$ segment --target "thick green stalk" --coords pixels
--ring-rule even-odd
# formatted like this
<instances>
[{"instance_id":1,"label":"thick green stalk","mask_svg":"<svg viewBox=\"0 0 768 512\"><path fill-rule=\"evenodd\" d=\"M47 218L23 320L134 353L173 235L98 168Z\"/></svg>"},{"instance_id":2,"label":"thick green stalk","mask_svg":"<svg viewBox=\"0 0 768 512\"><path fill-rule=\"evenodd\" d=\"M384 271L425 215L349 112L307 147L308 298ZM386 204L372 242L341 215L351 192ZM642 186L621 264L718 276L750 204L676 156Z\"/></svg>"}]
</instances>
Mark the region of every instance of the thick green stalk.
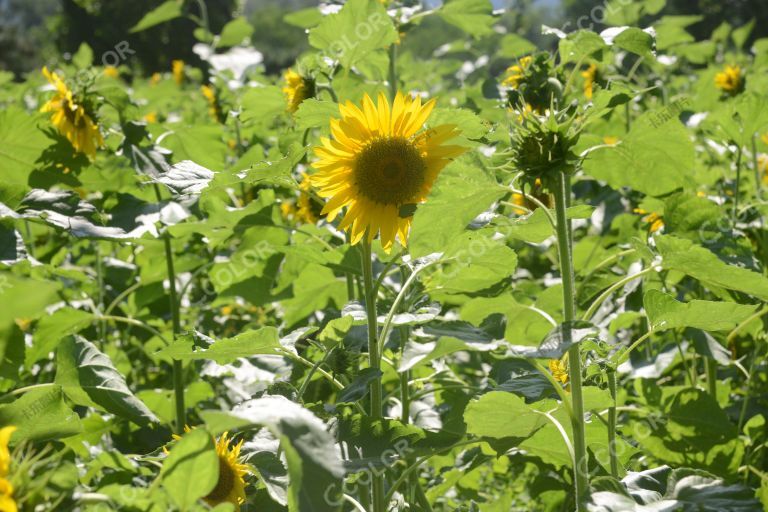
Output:
<instances>
[{"instance_id":1,"label":"thick green stalk","mask_svg":"<svg viewBox=\"0 0 768 512\"><path fill-rule=\"evenodd\" d=\"M173 251L170 236L167 231L163 235L167 271L169 282L169 297L172 319L173 337L175 342L177 336L181 333L180 314L180 306L176 286L176 280L173 256ZM183 366L181 361L173 359L173 371L172 375L174 388L174 395L176 415L176 422L174 426L176 433L181 434L186 423L185 414L183 373ZM162 198L159 187L155 184L154 189L158 202L160 202Z\"/></svg>"},{"instance_id":2,"label":"thick green stalk","mask_svg":"<svg viewBox=\"0 0 768 512\"><path fill-rule=\"evenodd\" d=\"M376 302L376 297L373 291L372 258L370 242L366 240L361 243L363 282L365 302L367 316L369 363L370 368L379 370L381 366L381 359L378 348L378 336ZM382 386L381 378L377 377L371 382L370 393L370 416L374 419L380 419L383 415ZM376 469L372 477L373 505L373 512L385 512L386 508L384 497L384 475Z\"/></svg>"},{"instance_id":3,"label":"thick green stalk","mask_svg":"<svg viewBox=\"0 0 768 512\"><path fill-rule=\"evenodd\" d=\"M616 404L617 388L615 371L612 367L607 370L607 377L609 390L612 399L612 403L608 410L608 438L611 475L615 478L619 478L619 468L618 459L616 451L616 436L617 414Z\"/></svg>"},{"instance_id":4,"label":"thick green stalk","mask_svg":"<svg viewBox=\"0 0 768 512\"><path fill-rule=\"evenodd\" d=\"M397 92L397 72L396 68L397 50L397 44L392 44L389 49L389 67L388 74L389 90L390 102L394 102L395 97Z\"/></svg>"},{"instance_id":5,"label":"thick green stalk","mask_svg":"<svg viewBox=\"0 0 768 512\"><path fill-rule=\"evenodd\" d=\"M173 252L170 237L167 233L164 236L165 252L169 282L169 297L171 308L174 342L181 331L180 322L180 318L179 303L177 295L175 272L173 260ZM178 434L182 433L186 423L185 414L183 372L182 361L173 359L173 377L176 418L175 430Z\"/></svg>"},{"instance_id":6,"label":"thick green stalk","mask_svg":"<svg viewBox=\"0 0 768 512\"><path fill-rule=\"evenodd\" d=\"M570 230L570 222L567 218L566 211L566 206L570 192L570 180L564 173L558 172L558 185L554 191L557 226L558 249L563 288L563 302L564 318L563 335L566 343L572 342L571 322L575 321L575 297L574 276ZM582 390L582 372L579 345L576 343L571 346L568 352L569 368L569 381L571 385L572 407L572 424L575 459L574 476L577 510L581 511L585 510L589 483L585 433L584 414Z\"/></svg>"},{"instance_id":7,"label":"thick green stalk","mask_svg":"<svg viewBox=\"0 0 768 512\"><path fill-rule=\"evenodd\" d=\"M711 358L706 357L705 360L705 364L708 392L713 399L717 400L717 361Z\"/></svg>"}]
</instances>

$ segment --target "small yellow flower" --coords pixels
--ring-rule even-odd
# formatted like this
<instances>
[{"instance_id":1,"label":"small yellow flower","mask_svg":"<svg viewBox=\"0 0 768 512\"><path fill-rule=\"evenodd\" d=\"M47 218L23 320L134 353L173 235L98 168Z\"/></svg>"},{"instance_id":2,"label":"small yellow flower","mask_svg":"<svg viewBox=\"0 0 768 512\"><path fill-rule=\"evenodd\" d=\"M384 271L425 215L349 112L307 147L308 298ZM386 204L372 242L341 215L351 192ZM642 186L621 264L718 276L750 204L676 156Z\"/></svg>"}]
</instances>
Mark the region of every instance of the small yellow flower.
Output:
<instances>
[{"instance_id":1,"label":"small yellow flower","mask_svg":"<svg viewBox=\"0 0 768 512\"><path fill-rule=\"evenodd\" d=\"M116 67L112 66L106 66L103 71L104 75L111 78L118 78L120 74L118 69Z\"/></svg>"},{"instance_id":2,"label":"small yellow flower","mask_svg":"<svg viewBox=\"0 0 768 512\"><path fill-rule=\"evenodd\" d=\"M173 78L177 85L181 86L184 81L185 76L184 72L185 68L185 64L183 60L176 59L172 61L172 72Z\"/></svg>"},{"instance_id":3,"label":"small yellow flower","mask_svg":"<svg viewBox=\"0 0 768 512\"><path fill-rule=\"evenodd\" d=\"M563 384L565 384L569 381L567 364L559 359L549 359L549 368L555 380Z\"/></svg>"},{"instance_id":4,"label":"small yellow flower","mask_svg":"<svg viewBox=\"0 0 768 512\"><path fill-rule=\"evenodd\" d=\"M413 97L398 92L391 105L383 93L379 93L377 105L366 93L360 107L350 102L339 106L341 119L331 119L330 126L333 139L321 138L322 145L314 148L314 152L319 159L312 164L317 171L311 178L311 184L317 188L318 195L328 200L321 213L327 215L331 223L345 207L346 212L338 228L351 231L350 244L355 245L365 237L369 243L380 233L382 248L388 252L398 237L402 246L406 245L412 219L414 206L424 202L440 172L452 159L467 151L464 147L446 144L460 133L456 125L443 125L424 127L435 105L434 99L422 105L420 96Z\"/></svg>"},{"instance_id":5,"label":"small yellow flower","mask_svg":"<svg viewBox=\"0 0 768 512\"><path fill-rule=\"evenodd\" d=\"M761 136L761 140L766 144L768 145L768 132L767 132Z\"/></svg>"},{"instance_id":6,"label":"small yellow flower","mask_svg":"<svg viewBox=\"0 0 768 512\"><path fill-rule=\"evenodd\" d=\"M296 111L301 103L306 99L310 97L314 94L314 86L311 80L307 79L291 69L288 69L283 76L285 82L282 91L286 98L287 106L288 111L292 113Z\"/></svg>"},{"instance_id":7,"label":"small yellow flower","mask_svg":"<svg viewBox=\"0 0 768 512\"><path fill-rule=\"evenodd\" d=\"M72 92L61 78L54 72L49 72L45 66L42 71L47 80L56 87L56 93L39 111L44 112L52 112L51 121L60 134L67 138L76 152L80 152L93 159L96 153L97 147L103 146L104 142L98 126L86 110L84 106L75 101Z\"/></svg>"},{"instance_id":8,"label":"small yellow flower","mask_svg":"<svg viewBox=\"0 0 768 512\"><path fill-rule=\"evenodd\" d=\"M161 74L158 72L154 72L156 73L153 73L150 79L150 84L153 86L157 85L161 80Z\"/></svg>"},{"instance_id":9,"label":"small yellow flower","mask_svg":"<svg viewBox=\"0 0 768 512\"><path fill-rule=\"evenodd\" d=\"M142 119L147 123L150 124L157 123L158 121L158 117L155 111L148 113L144 115Z\"/></svg>"},{"instance_id":10,"label":"small yellow flower","mask_svg":"<svg viewBox=\"0 0 768 512\"><path fill-rule=\"evenodd\" d=\"M715 75L715 86L727 93L734 95L741 91L743 84L743 80L740 66L736 65L726 65L723 70Z\"/></svg>"},{"instance_id":11,"label":"small yellow flower","mask_svg":"<svg viewBox=\"0 0 768 512\"><path fill-rule=\"evenodd\" d=\"M657 213L653 212L649 212L643 209L639 208L635 208L634 213L645 216L642 219L643 222L649 225L649 233L655 233L660 230L664 227L663 217Z\"/></svg>"},{"instance_id":12,"label":"small yellow flower","mask_svg":"<svg viewBox=\"0 0 768 512\"><path fill-rule=\"evenodd\" d=\"M532 56L527 56L520 59L518 64L513 65L507 68L506 73L507 75L502 82L502 85L516 89L522 82L525 77L525 73L532 61Z\"/></svg>"},{"instance_id":13,"label":"small yellow flower","mask_svg":"<svg viewBox=\"0 0 768 512\"><path fill-rule=\"evenodd\" d=\"M764 154L759 154L757 160L758 172L762 179L763 184L768 185L768 155Z\"/></svg>"},{"instance_id":14,"label":"small yellow flower","mask_svg":"<svg viewBox=\"0 0 768 512\"><path fill-rule=\"evenodd\" d=\"M587 69L581 72L581 75L584 79L584 94L587 99L591 100L593 95L594 89L594 84L596 83L598 74L598 69L596 64L592 63Z\"/></svg>"},{"instance_id":15,"label":"small yellow flower","mask_svg":"<svg viewBox=\"0 0 768 512\"><path fill-rule=\"evenodd\" d=\"M613 136L604 136L603 139L603 143L607 145L611 145L612 146L617 144L621 140L617 137Z\"/></svg>"}]
</instances>

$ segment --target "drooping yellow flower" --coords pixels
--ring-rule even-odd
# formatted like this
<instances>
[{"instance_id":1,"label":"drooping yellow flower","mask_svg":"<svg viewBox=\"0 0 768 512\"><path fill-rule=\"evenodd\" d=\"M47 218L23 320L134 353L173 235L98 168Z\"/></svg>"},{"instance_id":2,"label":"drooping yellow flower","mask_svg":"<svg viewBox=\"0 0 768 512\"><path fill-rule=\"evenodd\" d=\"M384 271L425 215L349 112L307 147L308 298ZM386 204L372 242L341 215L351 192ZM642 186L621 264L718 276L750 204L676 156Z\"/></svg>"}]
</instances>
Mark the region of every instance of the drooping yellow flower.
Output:
<instances>
[{"instance_id":1,"label":"drooping yellow flower","mask_svg":"<svg viewBox=\"0 0 768 512\"><path fill-rule=\"evenodd\" d=\"M106 66L103 71L104 75L111 78L118 78L119 76L119 70L114 66Z\"/></svg>"},{"instance_id":2,"label":"drooping yellow flower","mask_svg":"<svg viewBox=\"0 0 768 512\"><path fill-rule=\"evenodd\" d=\"M530 65L532 61L532 56L527 56L520 59L518 64L513 65L507 68L506 72L506 76L502 82L502 85L517 89L524 79L526 70Z\"/></svg>"},{"instance_id":3,"label":"drooping yellow flower","mask_svg":"<svg viewBox=\"0 0 768 512\"><path fill-rule=\"evenodd\" d=\"M568 381L568 369L566 363L559 359L549 359L549 368L555 380L565 385Z\"/></svg>"},{"instance_id":4,"label":"drooping yellow flower","mask_svg":"<svg viewBox=\"0 0 768 512\"><path fill-rule=\"evenodd\" d=\"M314 86L311 80L307 79L291 69L288 69L283 76L285 82L282 91L286 98L287 106L287 110L292 113L296 111L302 102L313 95Z\"/></svg>"},{"instance_id":5,"label":"drooping yellow flower","mask_svg":"<svg viewBox=\"0 0 768 512\"><path fill-rule=\"evenodd\" d=\"M715 75L715 85L720 89L730 94L735 94L741 91L743 83L740 65L726 65L723 70Z\"/></svg>"},{"instance_id":6,"label":"drooping yellow flower","mask_svg":"<svg viewBox=\"0 0 768 512\"><path fill-rule=\"evenodd\" d=\"M245 481L243 477L248 473L248 467L240 462L240 452L243 444L243 440L232 446L228 432L224 432L215 442L215 448L219 464L219 476L215 488L202 499L212 507L224 503L230 503L234 505L235 511L239 512L241 504L245 502ZM184 431L189 432L193 429L185 424ZM181 436L174 434L172 436L174 440L180 440ZM168 450L163 446L163 451L167 454Z\"/></svg>"},{"instance_id":7,"label":"drooping yellow flower","mask_svg":"<svg viewBox=\"0 0 768 512\"><path fill-rule=\"evenodd\" d=\"M201 85L201 91L203 95L206 99L209 105L208 110L209 114L211 118L218 122L222 120L221 111L214 89L209 85Z\"/></svg>"},{"instance_id":8,"label":"drooping yellow flower","mask_svg":"<svg viewBox=\"0 0 768 512\"><path fill-rule=\"evenodd\" d=\"M184 71L185 69L185 64L183 60L176 59L172 61L172 72L173 78L177 85L181 86L184 81L185 75Z\"/></svg>"},{"instance_id":9,"label":"drooping yellow flower","mask_svg":"<svg viewBox=\"0 0 768 512\"><path fill-rule=\"evenodd\" d=\"M158 72L154 72L156 73L153 73L150 79L150 84L153 86L157 85L161 80L161 74Z\"/></svg>"},{"instance_id":10,"label":"drooping yellow flower","mask_svg":"<svg viewBox=\"0 0 768 512\"><path fill-rule=\"evenodd\" d=\"M338 228L351 231L351 243L356 245L365 235L371 242L379 232L383 248L389 252L397 236L401 244L406 245L414 206L425 201L440 171L453 159L466 151L464 147L444 144L460 133L455 125L442 125L423 130L436 102L431 100L422 105L420 97L412 98L398 92L391 106L384 94L379 93L377 105L366 93L361 108L350 102L339 106L341 119L331 119L332 139L321 138L322 146L314 148L319 160L312 165L317 171L311 178L312 185L316 187L320 196L329 199L322 211L331 222L345 206L347 211Z\"/></svg>"},{"instance_id":11,"label":"drooping yellow flower","mask_svg":"<svg viewBox=\"0 0 768 512\"><path fill-rule=\"evenodd\" d=\"M83 153L93 160L95 156L97 147L103 146L104 142L98 126L86 110L84 106L75 101L73 94L62 79L54 72L49 72L45 66L42 71L47 80L56 87L56 93L49 101L42 106L41 112L52 112L51 121L53 125L71 144L76 151Z\"/></svg>"},{"instance_id":12,"label":"drooping yellow flower","mask_svg":"<svg viewBox=\"0 0 768 512\"><path fill-rule=\"evenodd\" d=\"M299 197L295 201L291 200L282 202L280 206L282 214L284 218L293 218L298 222L306 224L315 224L319 219L319 215L322 208L322 204L318 204L317 200L312 197L312 187L310 177L304 172L302 172L302 179L299 183Z\"/></svg>"},{"instance_id":13,"label":"drooping yellow flower","mask_svg":"<svg viewBox=\"0 0 768 512\"><path fill-rule=\"evenodd\" d=\"M649 212L643 209L639 208L635 208L634 213L645 216L641 219L644 223L649 225L649 232L654 233L658 231L664 227L663 217L657 213L653 212Z\"/></svg>"},{"instance_id":14,"label":"drooping yellow flower","mask_svg":"<svg viewBox=\"0 0 768 512\"><path fill-rule=\"evenodd\" d=\"M596 64L592 63L587 69L582 71L581 75L584 79L584 94L587 99L591 100L593 95L594 89L594 85L597 80L598 69Z\"/></svg>"}]
</instances>

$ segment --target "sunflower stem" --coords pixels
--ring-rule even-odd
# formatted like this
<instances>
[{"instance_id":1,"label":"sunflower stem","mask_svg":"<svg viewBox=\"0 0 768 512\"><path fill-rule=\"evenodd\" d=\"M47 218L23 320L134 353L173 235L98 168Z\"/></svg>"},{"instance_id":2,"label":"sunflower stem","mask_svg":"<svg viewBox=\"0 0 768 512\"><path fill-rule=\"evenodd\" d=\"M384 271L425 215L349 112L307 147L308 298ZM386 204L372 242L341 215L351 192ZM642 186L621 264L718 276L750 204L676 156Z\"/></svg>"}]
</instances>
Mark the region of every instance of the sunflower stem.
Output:
<instances>
[{"instance_id":1,"label":"sunflower stem","mask_svg":"<svg viewBox=\"0 0 768 512\"><path fill-rule=\"evenodd\" d=\"M618 459L616 451L616 436L617 414L616 402L617 392L616 373L614 368L607 368L607 376L608 386L612 401L612 403L608 410L608 441L610 461L610 467L611 475L615 478L619 478L619 468Z\"/></svg>"},{"instance_id":2,"label":"sunflower stem","mask_svg":"<svg viewBox=\"0 0 768 512\"><path fill-rule=\"evenodd\" d=\"M170 234L166 231L163 236L165 255L169 285L169 298L172 318L173 338L174 342L181 331L180 316L180 306L176 286L176 280L173 256ZM183 373L183 366L180 360L174 359L172 365L173 370L172 375L174 390L175 409L176 413L175 431L179 434L183 434L183 430L186 423L185 414ZM159 203L162 199L159 187L154 183L154 190Z\"/></svg>"},{"instance_id":3,"label":"sunflower stem","mask_svg":"<svg viewBox=\"0 0 768 512\"><path fill-rule=\"evenodd\" d=\"M576 501L578 511L586 510L586 501L589 483L585 435L584 414L582 390L582 375L580 349L578 343L573 343L572 337L571 324L575 319L575 295L570 226L566 213L568 199L570 195L570 180L561 170L558 174L557 185L554 192L557 226L558 249L563 287L563 305L564 312L563 335L565 343L571 345L568 352L569 370L569 381L571 385L573 445L575 453L574 464L574 477Z\"/></svg>"},{"instance_id":4,"label":"sunflower stem","mask_svg":"<svg viewBox=\"0 0 768 512\"><path fill-rule=\"evenodd\" d=\"M369 362L369 367L377 371L380 370L381 360L378 344L378 337L376 299L373 288L373 277L371 244L366 235L364 240L361 244L362 259L361 263L363 275L364 294L367 317ZM370 418L375 419L381 419L383 415L382 387L381 378L377 376L370 384ZM372 476L373 512L385 512L386 508L384 497L384 474L376 470Z\"/></svg>"},{"instance_id":5,"label":"sunflower stem","mask_svg":"<svg viewBox=\"0 0 768 512\"><path fill-rule=\"evenodd\" d=\"M397 90L397 71L396 67L397 51L397 44L392 44L389 48L389 67L388 74L389 90L390 102L394 102L396 96Z\"/></svg>"}]
</instances>

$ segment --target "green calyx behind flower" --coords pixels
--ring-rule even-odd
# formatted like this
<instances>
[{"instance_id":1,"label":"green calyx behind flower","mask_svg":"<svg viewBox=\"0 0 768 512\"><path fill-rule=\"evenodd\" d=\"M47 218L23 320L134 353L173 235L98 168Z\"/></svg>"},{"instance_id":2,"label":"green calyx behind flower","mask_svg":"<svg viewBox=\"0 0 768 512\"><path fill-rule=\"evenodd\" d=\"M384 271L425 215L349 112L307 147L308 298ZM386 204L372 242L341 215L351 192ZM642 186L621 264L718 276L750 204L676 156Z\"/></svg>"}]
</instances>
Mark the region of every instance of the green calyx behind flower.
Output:
<instances>
[{"instance_id":1,"label":"green calyx behind flower","mask_svg":"<svg viewBox=\"0 0 768 512\"><path fill-rule=\"evenodd\" d=\"M576 111L573 106L558 112L550 109L543 115L530 114L523 117L513 130L511 136L514 163L517 171L523 171L523 182L532 186L538 178L546 189L552 189L557 173L562 172L569 174L574 173L580 158L572 151L578 141L582 129Z\"/></svg>"}]
</instances>

